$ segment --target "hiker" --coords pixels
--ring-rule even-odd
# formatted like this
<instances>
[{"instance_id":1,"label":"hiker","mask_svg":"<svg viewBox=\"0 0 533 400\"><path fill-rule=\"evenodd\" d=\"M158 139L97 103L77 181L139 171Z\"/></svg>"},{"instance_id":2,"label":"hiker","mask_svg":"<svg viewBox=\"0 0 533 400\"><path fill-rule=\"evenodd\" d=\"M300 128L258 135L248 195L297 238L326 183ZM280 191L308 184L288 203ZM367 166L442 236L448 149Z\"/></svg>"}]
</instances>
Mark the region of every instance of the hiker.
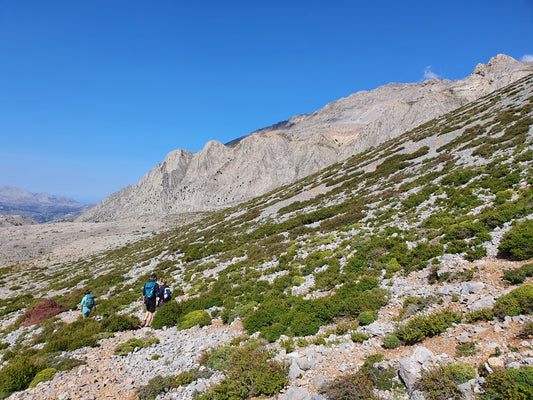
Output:
<instances>
[{"instance_id":1,"label":"hiker","mask_svg":"<svg viewBox=\"0 0 533 400\"><path fill-rule=\"evenodd\" d=\"M82 300L80 304L78 305L77 310L82 310L83 319L84 318L88 318L90 314L95 306L95 302L94 297L91 293L90 290L86 290L85 295Z\"/></svg>"},{"instance_id":2,"label":"hiker","mask_svg":"<svg viewBox=\"0 0 533 400\"><path fill-rule=\"evenodd\" d=\"M164 303L166 303L171 300L171 290L169 286L167 285L167 281L166 279L162 279L159 287L159 291L158 298L159 296L158 308L162 307Z\"/></svg>"},{"instance_id":3,"label":"hiker","mask_svg":"<svg viewBox=\"0 0 533 400\"><path fill-rule=\"evenodd\" d=\"M156 309L156 303L157 297L159 290L159 286L156 281L156 274L152 273L150 277L150 281L145 284L143 288L143 300L146 307L146 311L144 319L142 326L151 326L153 315Z\"/></svg>"}]
</instances>

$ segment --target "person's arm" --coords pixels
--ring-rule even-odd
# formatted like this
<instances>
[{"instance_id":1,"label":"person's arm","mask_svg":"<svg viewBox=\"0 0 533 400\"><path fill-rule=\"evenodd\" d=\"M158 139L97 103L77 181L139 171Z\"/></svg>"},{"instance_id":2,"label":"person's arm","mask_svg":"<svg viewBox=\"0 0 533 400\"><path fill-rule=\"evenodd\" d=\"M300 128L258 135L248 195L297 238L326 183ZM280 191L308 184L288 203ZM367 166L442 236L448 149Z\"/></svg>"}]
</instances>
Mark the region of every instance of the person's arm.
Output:
<instances>
[{"instance_id":1,"label":"person's arm","mask_svg":"<svg viewBox=\"0 0 533 400\"><path fill-rule=\"evenodd\" d=\"M80 303L78 307L80 310L87 302L87 295L85 295Z\"/></svg>"}]
</instances>

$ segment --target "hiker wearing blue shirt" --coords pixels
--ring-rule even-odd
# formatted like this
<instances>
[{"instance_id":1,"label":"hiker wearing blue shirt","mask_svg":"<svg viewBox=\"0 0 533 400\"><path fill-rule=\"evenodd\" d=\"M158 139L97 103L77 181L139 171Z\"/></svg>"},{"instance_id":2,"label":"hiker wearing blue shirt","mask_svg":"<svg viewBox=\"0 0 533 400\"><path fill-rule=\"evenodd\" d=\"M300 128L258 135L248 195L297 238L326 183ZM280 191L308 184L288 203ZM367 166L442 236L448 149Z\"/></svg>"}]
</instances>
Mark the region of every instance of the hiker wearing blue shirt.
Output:
<instances>
[{"instance_id":1,"label":"hiker wearing blue shirt","mask_svg":"<svg viewBox=\"0 0 533 400\"><path fill-rule=\"evenodd\" d=\"M159 290L159 286L156 281L156 276L153 272L150 277L150 281L145 284L143 288L143 300L146 307L146 311L144 319L142 326L151 326L153 315L156 309L156 301Z\"/></svg>"},{"instance_id":2,"label":"hiker wearing blue shirt","mask_svg":"<svg viewBox=\"0 0 533 400\"><path fill-rule=\"evenodd\" d=\"M90 314L95 306L95 302L94 297L91 293L90 290L86 290L85 295L80 303L77 308L78 310L82 310L82 314L84 318L88 318Z\"/></svg>"}]
</instances>

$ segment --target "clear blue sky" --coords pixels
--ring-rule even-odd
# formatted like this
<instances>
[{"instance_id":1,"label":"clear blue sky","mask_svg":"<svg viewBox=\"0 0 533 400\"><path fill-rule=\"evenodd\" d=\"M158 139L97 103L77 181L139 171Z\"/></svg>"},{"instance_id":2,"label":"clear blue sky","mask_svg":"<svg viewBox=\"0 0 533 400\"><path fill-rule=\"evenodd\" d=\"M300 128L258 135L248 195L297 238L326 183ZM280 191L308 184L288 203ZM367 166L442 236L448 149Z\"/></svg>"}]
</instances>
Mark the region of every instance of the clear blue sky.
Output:
<instances>
[{"instance_id":1,"label":"clear blue sky","mask_svg":"<svg viewBox=\"0 0 533 400\"><path fill-rule=\"evenodd\" d=\"M533 0L364 1L306 1L98 0L0 0L0 185L10 184L33 191L65 195L80 201L96 202L129 184L135 184L173 149L182 148L192 152L200 151L209 139L224 143L297 114L315 111L329 102L361 90L369 90L390 82L417 82L432 74L447 79L462 79L471 73L478 62L487 63L492 56L502 52L517 59L533 54Z\"/></svg>"}]
</instances>

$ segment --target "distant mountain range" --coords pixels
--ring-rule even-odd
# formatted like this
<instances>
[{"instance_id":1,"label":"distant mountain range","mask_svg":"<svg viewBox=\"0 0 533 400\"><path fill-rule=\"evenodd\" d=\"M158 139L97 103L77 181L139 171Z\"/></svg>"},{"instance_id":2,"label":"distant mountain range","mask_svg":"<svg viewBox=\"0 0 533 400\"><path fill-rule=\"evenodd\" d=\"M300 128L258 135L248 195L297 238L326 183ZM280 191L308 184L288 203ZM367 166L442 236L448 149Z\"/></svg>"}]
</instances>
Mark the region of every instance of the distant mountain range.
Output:
<instances>
[{"instance_id":1,"label":"distant mountain range","mask_svg":"<svg viewBox=\"0 0 533 400\"><path fill-rule=\"evenodd\" d=\"M382 143L433 119L469 103L533 73L533 63L519 61L501 54L494 57L486 64L478 64L471 75L461 80L432 79L416 83L392 83L370 91L362 91L333 102L313 113L295 116L286 121L262 129L224 145L216 141L208 142L203 150L196 153L179 150L171 151L166 158L135 185L126 187L110 196L81 216L77 220L96 222L122 219L152 214L166 215L176 213L215 210L238 204L295 181Z\"/></svg>"},{"instance_id":2,"label":"distant mountain range","mask_svg":"<svg viewBox=\"0 0 533 400\"><path fill-rule=\"evenodd\" d=\"M54 195L46 193L32 193L25 189L8 185L0 186L0 215L19 215L41 223L59 220L68 220L92 207L94 204L89 204L81 203L67 197Z\"/></svg>"}]
</instances>

